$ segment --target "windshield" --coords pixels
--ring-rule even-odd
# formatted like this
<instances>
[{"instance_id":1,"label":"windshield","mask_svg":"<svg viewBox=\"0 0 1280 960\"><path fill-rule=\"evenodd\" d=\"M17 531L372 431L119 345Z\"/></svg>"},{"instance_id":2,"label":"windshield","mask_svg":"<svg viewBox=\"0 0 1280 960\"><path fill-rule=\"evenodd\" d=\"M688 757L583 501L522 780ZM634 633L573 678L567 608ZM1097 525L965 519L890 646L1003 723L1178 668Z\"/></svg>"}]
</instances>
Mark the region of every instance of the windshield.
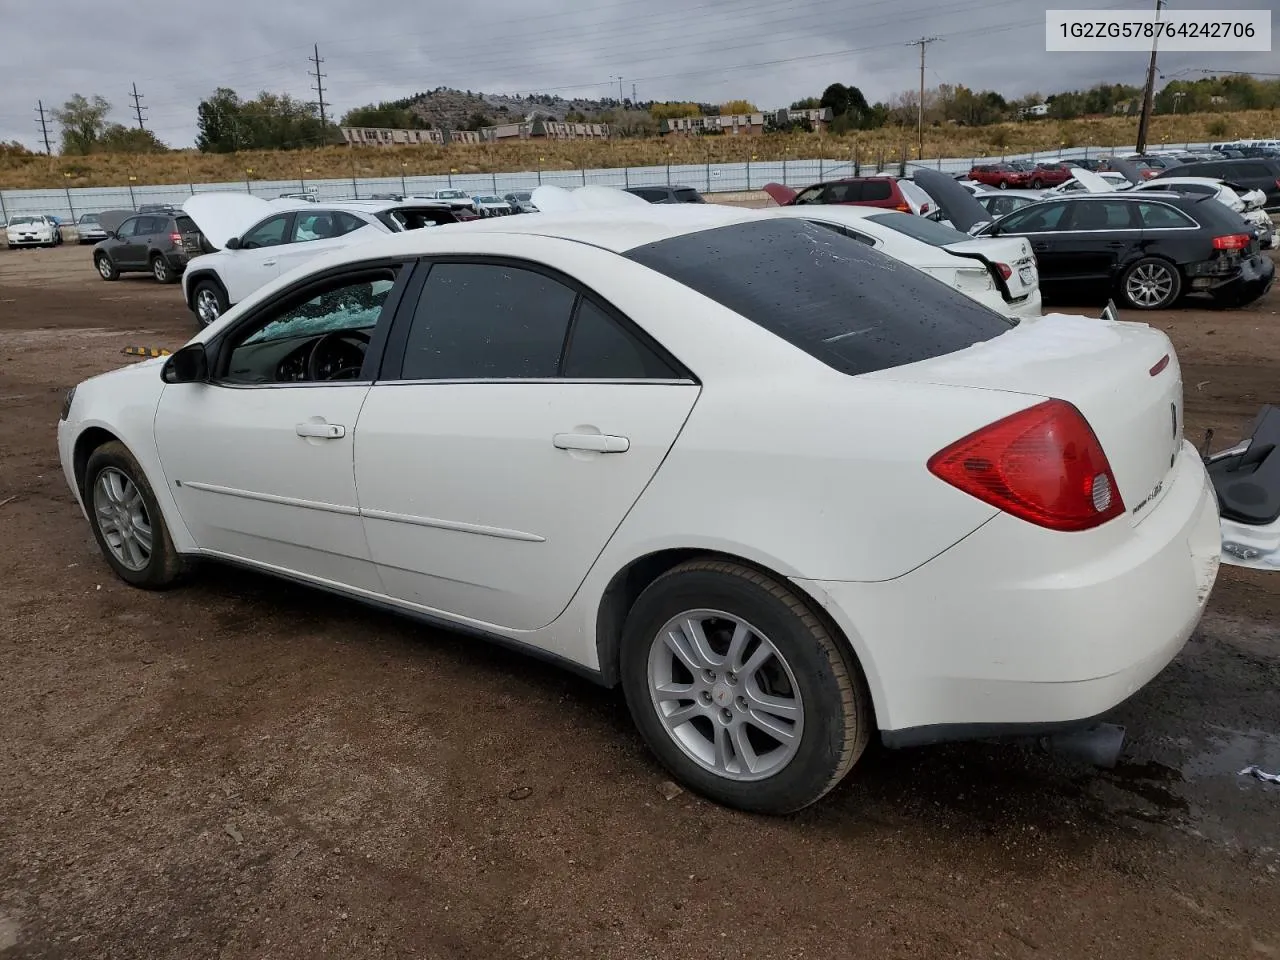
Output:
<instances>
[{"instance_id":1,"label":"windshield","mask_svg":"<svg viewBox=\"0 0 1280 960\"><path fill-rule=\"evenodd\" d=\"M531 192L519 192L507 195L509 199L518 202L527 202L531 200Z\"/></svg>"},{"instance_id":2,"label":"windshield","mask_svg":"<svg viewBox=\"0 0 1280 960\"><path fill-rule=\"evenodd\" d=\"M501 198L494 196L481 196L477 198L481 203L490 204L499 204L506 203Z\"/></svg>"},{"instance_id":3,"label":"windshield","mask_svg":"<svg viewBox=\"0 0 1280 960\"><path fill-rule=\"evenodd\" d=\"M894 212L870 216L866 219L881 224L905 235L937 247L972 239L969 235L933 220L907 213Z\"/></svg>"},{"instance_id":4,"label":"windshield","mask_svg":"<svg viewBox=\"0 0 1280 960\"><path fill-rule=\"evenodd\" d=\"M466 199L467 195L462 190L443 190L438 192L438 196L443 199Z\"/></svg>"},{"instance_id":5,"label":"windshield","mask_svg":"<svg viewBox=\"0 0 1280 960\"><path fill-rule=\"evenodd\" d=\"M43 222L41 218L30 216L15 216L9 221L10 225L27 224L37 224Z\"/></svg>"},{"instance_id":6,"label":"windshield","mask_svg":"<svg viewBox=\"0 0 1280 960\"><path fill-rule=\"evenodd\" d=\"M890 368L951 353L998 336L1012 328L1015 323L930 276L838 232L800 220L770 219L726 226L673 237L633 249L625 256L715 301L839 372L854 375Z\"/></svg>"},{"instance_id":7,"label":"windshield","mask_svg":"<svg viewBox=\"0 0 1280 960\"><path fill-rule=\"evenodd\" d=\"M84 214L79 218L79 223L84 224L92 224L100 222L97 214Z\"/></svg>"}]
</instances>

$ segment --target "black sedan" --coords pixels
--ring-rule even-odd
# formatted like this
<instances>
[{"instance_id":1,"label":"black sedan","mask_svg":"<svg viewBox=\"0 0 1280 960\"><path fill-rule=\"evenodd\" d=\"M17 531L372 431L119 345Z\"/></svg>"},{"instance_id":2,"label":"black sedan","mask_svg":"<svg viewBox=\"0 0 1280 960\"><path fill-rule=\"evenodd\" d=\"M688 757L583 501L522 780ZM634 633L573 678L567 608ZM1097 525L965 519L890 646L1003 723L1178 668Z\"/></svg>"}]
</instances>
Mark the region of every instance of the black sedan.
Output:
<instances>
[{"instance_id":1,"label":"black sedan","mask_svg":"<svg viewBox=\"0 0 1280 960\"><path fill-rule=\"evenodd\" d=\"M1114 296L1130 307L1141 309L1165 308L1192 292L1207 293L1223 305L1240 306L1260 298L1272 284L1275 267L1261 251L1255 229L1222 204L1210 198L1144 191L1141 195L1100 194L1043 201L1026 206L976 231L977 236L1024 236L1030 239L1039 266L1041 290L1045 298L1091 297L1101 304Z\"/></svg>"}]
</instances>

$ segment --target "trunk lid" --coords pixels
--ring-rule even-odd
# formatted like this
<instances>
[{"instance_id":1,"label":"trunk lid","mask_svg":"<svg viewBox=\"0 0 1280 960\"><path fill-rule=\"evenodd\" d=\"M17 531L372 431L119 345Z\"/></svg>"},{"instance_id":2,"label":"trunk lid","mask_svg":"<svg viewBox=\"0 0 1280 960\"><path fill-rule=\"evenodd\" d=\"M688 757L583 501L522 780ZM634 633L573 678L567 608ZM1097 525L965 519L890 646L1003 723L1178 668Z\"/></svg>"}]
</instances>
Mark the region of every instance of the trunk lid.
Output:
<instances>
[{"instance_id":1,"label":"trunk lid","mask_svg":"<svg viewBox=\"0 0 1280 960\"><path fill-rule=\"evenodd\" d=\"M784 185L770 182L763 187L764 192L780 206L786 206L792 204L798 192Z\"/></svg>"},{"instance_id":2,"label":"trunk lid","mask_svg":"<svg viewBox=\"0 0 1280 960\"><path fill-rule=\"evenodd\" d=\"M1147 325L1049 313L1038 323L1020 326L992 340L940 357L863 376L880 379L960 386L1025 394L1035 398L1056 398L1073 403L1090 423L1111 465L1131 524L1140 523L1163 498L1183 438L1181 370L1168 337Z\"/></svg>"},{"instance_id":3,"label":"trunk lid","mask_svg":"<svg viewBox=\"0 0 1280 960\"><path fill-rule=\"evenodd\" d=\"M1029 241L1023 237L998 237L994 238L981 238L948 244L943 248L954 255L981 260L986 264L1007 302L1019 302L1032 294L1039 286L1038 267ZM1012 273L1006 280L998 267L999 262L1006 264Z\"/></svg>"}]
</instances>

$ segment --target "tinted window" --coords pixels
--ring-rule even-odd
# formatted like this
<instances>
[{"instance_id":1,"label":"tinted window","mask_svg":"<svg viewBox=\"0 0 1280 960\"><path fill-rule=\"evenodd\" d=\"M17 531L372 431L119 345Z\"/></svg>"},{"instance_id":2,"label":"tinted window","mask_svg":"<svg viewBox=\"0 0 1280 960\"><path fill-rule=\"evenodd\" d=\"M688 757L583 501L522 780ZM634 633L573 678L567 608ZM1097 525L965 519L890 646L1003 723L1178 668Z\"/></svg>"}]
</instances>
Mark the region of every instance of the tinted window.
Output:
<instances>
[{"instance_id":1,"label":"tinted window","mask_svg":"<svg viewBox=\"0 0 1280 960\"><path fill-rule=\"evenodd\" d=\"M1129 229L1138 226L1134 219L1133 205L1122 201L1080 200L1068 208L1070 215L1066 230L1078 231Z\"/></svg>"},{"instance_id":2,"label":"tinted window","mask_svg":"<svg viewBox=\"0 0 1280 960\"><path fill-rule=\"evenodd\" d=\"M563 373L565 377L583 379L672 379L678 376L669 365L592 301L584 298L579 303L565 358Z\"/></svg>"},{"instance_id":3,"label":"tinted window","mask_svg":"<svg viewBox=\"0 0 1280 960\"><path fill-rule=\"evenodd\" d=\"M1255 162L1240 163L1231 169L1234 175L1246 178L1265 178L1271 175L1268 167L1265 163Z\"/></svg>"},{"instance_id":4,"label":"tinted window","mask_svg":"<svg viewBox=\"0 0 1280 960\"><path fill-rule=\"evenodd\" d=\"M824 195L825 203L856 203L863 200L865 183L856 182L854 183L835 183L828 186Z\"/></svg>"},{"instance_id":5,"label":"tinted window","mask_svg":"<svg viewBox=\"0 0 1280 960\"><path fill-rule=\"evenodd\" d=\"M164 218L150 216L136 217L135 236L145 236L160 232L163 228Z\"/></svg>"},{"instance_id":6,"label":"tinted window","mask_svg":"<svg viewBox=\"0 0 1280 960\"><path fill-rule=\"evenodd\" d=\"M820 227L850 238L870 246L875 246L876 239L865 234L854 230L846 226L824 221L808 221Z\"/></svg>"},{"instance_id":7,"label":"tinted window","mask_svg":"<svg viewBox=\"0 0 1280 960\"><path fill-rule=\"evenodd\" d=\"M892 195L892 184L886 181L868 181L863 184L862 201L882 201L890 199Z\"/></svg>"},{"instance_id":8,"label":"tinted window","mask_svg":"<svg viewBox=\"0 0 1280 960\"><path fill-rule=\"evenodd\" d=\"M416 307L406 345L401 378L413 380L547 378L556 376L576 293L561 283L540 273L510 266L490 264L438 263L431 268Z\"/></svg>"},{"instance_id":9,"label":"tinted window","mask_svg":"<svg viewBox=\"0 0 1280 960\"><path fill-rule=\"evenodd\" d=\"M1049 203L1051 204L1038 205L1013 213L998 223L999 233L1017 233L1053 231L1058 229L1067 206L1067 203Z\"/></svg>"},{"instance_id":10,"label":"tinted window","mask_svg":"<svg viewBox=\"0 0 1280 960\"><path fill-rule=\"evenodd\" d=\"M199 232L198 228L194 221L187 217L177 217L173 222L178 232L185 234L193 234Z\"/></svg>"},{"instance_id":11,"label":"tinted window","mask_svg":"<svg viewBox=\"0 0 1280 960\"><path fill-rule=\"evenodd\" d=\"M977 201L984 206L994 217L1001 217L1029 204L1033 201L1026 197L1008 196L997 194L980 196Z\"/></svg>"},{"instance_id":12,"label":"tinted window","mask_svg":"<svg viewBox=\"0 0 1280 960\"><path fill-rule=\"evenodd\" d=\"M1204 184L1174 184L1167 186L1160 186L1158 184L1149 188L1149 190L1157 190L1166 189L1180 194L1195 195L1212 196L1217 194L1219 188Z\"/></svg>"},{"instance_id":13,"label":"tinted window","mask_svg":"<svg viewBox=\"0 0 1280 960\"><path fill-rule=\"evenodd\" d=\"M119 238L126 238L135 236L139 222L142 218L135 217L124 221L117 229L116 233Z\"/></svg>"},{"instance_id":14,"label":"tinted window","mask_svg":"<svg viewBox=\"0 0 1280 960\"><path fill-rule=\"evenodd\" d=\"M335 235L339 236L346 235L367 225L364 221L350 213L343 211L337 211L333 215L336 231Z\"/></svg>"},{"instance_id":15,"label":"tinted window","mask_svg":"<svg viewBox=\"0 0 1280 960\"><path fill-rule=\"evenodd\" d=\"M934 246L941 246L973 239L972 237L953 228L917 215L897 212L872 216L867 219L883 225L900 233Z\"/></svg>"},{"instance_id":16,"label":"tinted window","mask_svg":"<svg viewBox=\"0 0 1280 960\"><path fill-rule=\"evenodd\" d=\"M252 229L244 238L241 245L243 248L250 249L278 245L285 242L285 230L290 215L286 214L270 218Z\"/></svg>"},{"instance_id":17,"label":"tinted window","mask_svg":"<svg viewBox=\"0 0 1280 960\"><path fill-rule=\"evenodd\" d=\"M825 188L821 185L808 188L800 192L795 199L795 205L819 202L823 196Z\"/></svg>"},{"instance_id":18,"label":"tinted window","mask_svg":"<svg viewBox=\"0 0 1280 960\"><path fill-rule=\"evenodd\" d=\"M1009 331L1012 322L929 276L842 235L799 220L771 220L732 225L679 236L633 249L626 256L718 302L840 372L852 375L898 366L950 353Z\"/></svg>"},{"instance_id":19,"label":"tinted window","mask_svg":"<svg viewBox=\"0 0 1280 960\"><path fill-rule=\"evenodd\" d=\"M676 200L683 203L698 203L705 202L696 190L691 188L675 190Z\"/></svg>"},{"instance_id":20,"label":"tinted window","mask_svg":"<svg viewBox=\"0 0 1280 960\"><path fill-rule=\"evenodd\" d=\"M1195 222L1182 212L1168 205L1153 202L1137 204L1143 228L1153 229L1189 227L1198 226Z\"/></svg>"}]
</instances>

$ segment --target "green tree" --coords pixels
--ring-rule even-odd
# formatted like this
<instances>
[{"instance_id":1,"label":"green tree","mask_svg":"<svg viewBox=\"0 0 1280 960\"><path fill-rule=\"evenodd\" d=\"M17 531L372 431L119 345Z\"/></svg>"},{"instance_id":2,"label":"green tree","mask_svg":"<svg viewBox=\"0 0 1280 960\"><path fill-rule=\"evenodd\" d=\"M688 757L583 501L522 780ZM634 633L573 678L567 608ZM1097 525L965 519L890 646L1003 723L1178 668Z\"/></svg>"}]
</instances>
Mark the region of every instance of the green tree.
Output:
<instances>
[{"instance_id":1,"label":"green tree","mask_svg":"<svg viewBox=\"0 0 1280 960\"><path fill-rule=\"evenodd\" d=\"M794 102L790 105L790 109L797 110L818 109L822 107L821 98L813 97L809 97Z\"/></svg>"},{"instance_id":2,"label":"green tree","mask_svg":"<svg viewBox=\"0 0 1280 960\"><path fill-rule=\"evenodd\" d=\"M106 117L112 106L103 96L96 95L89 99L77 92L59 109L52 110L53 119L61 126L63 154L86 155L93 151L106 127Z\"/></svg>"},{"instance_id":3,"label":"green tree","mask_svg":"<svg viewBox=\"0 0 1280 960\"><path fill-rule=\"evenodd\" d=\"M238 127L242 104L236 92L228 88L218 88L213 95L199 103L197 110L198 133L196 143L199 150L203 152L221 153L232 152L240 147Z\"/></svg>"},{"instance_id":4,"label":"green tree","mask_svg":"<svg viewBox=\"0 0 1280 960\"><path fill-rule=\"evenodd\" d=\"M354 108L342 116L341 125L353 127L371 127L401 129L430 129L430 124L399 102L382 102Z\"/></svg>"},{"instance_id":5,"label":"green tree","mask_svg":"<svg viewBox=\"0 0 1280 960\"><path fill-rule=\"evenodd\" d=\"M687 102L663 102L651 104L648 112L657 121L688 117L700 116L704 112L698 104Z\"/></svg>"},{"instance_id":6,"label":"green tree","mask_svg":"<svg viewBox=\"0 0 1280 960\"><path fill-rule=\"evenodd\" d=\"M757 107L749 101L742 99L734 99L720 105L720 114L723 116L750 114L759 112Z\"/></svg>"},{"instance_id":7,"label":"green tree","mask_svg":"<svg viewBox=\"0 0 1280 960\"><path fill-rule=\"evenodd\" d=\"M473 112L464 126L464 129L475 131L491 125L490 119L483 112Z\"/></svg>"},{"instance_id":8,"label":"green tree","mask_svg":"<svg viewBox=\"0 0 1280 960\"><path fill-rule=\"evenodd\" d=\"M165 152L169 149L167 145L160 141L152 131L126 127L116 122L107 126L99 138L96 149L108 153L136 154Z\"/></svg>"}]
</instances>

